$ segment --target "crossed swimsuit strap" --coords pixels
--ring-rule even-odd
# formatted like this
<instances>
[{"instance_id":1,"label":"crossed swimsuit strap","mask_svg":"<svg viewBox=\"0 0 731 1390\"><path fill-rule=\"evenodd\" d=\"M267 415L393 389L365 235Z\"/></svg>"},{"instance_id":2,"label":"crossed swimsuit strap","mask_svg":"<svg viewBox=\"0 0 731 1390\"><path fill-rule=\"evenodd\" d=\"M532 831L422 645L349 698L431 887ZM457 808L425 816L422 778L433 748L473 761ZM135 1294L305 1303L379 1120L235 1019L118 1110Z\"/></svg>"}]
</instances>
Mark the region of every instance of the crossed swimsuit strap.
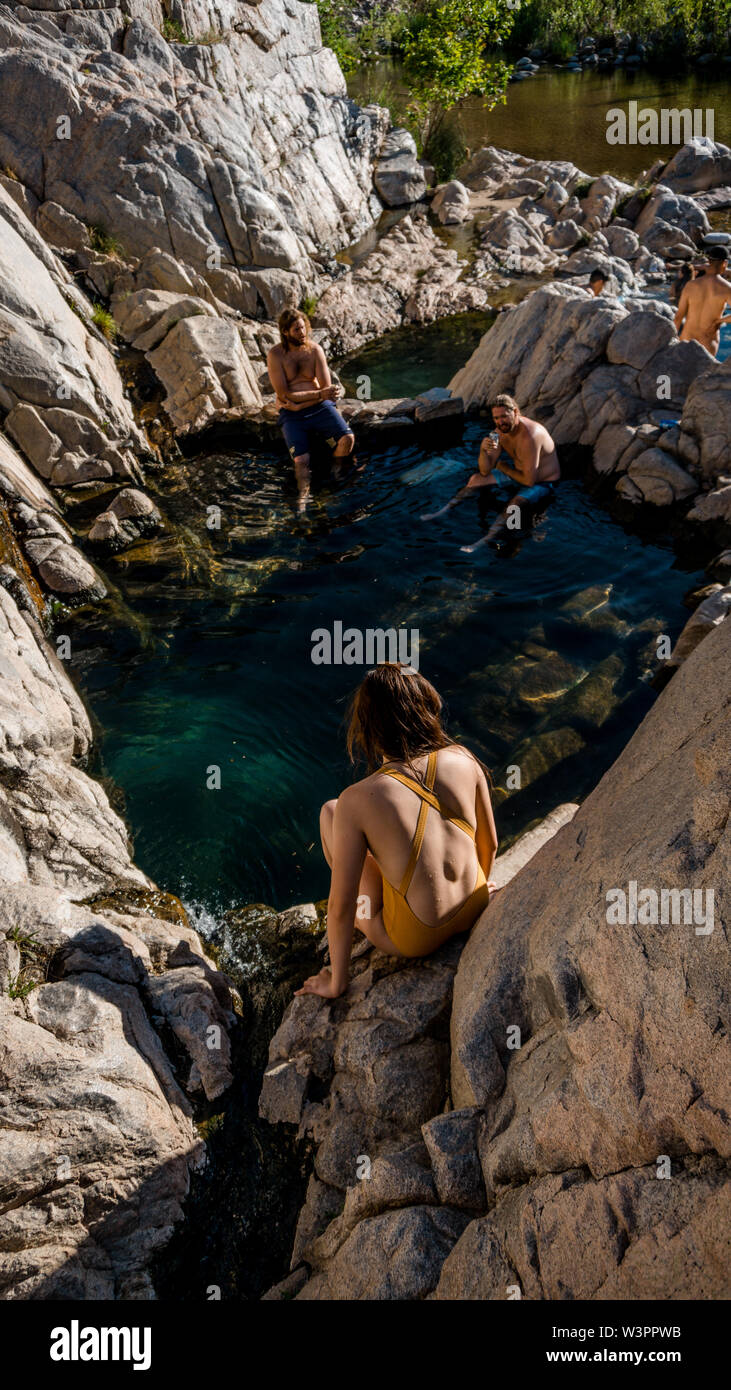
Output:
<instances>
[{"instance_id":1,"label":"crossed swimsuit strap","mask_svg":"<svg viewBox=\"0 0 731 1390\"><path fill-rule=\"evenodd\" d=\"M420 797L422 802L408 862L398 891L402 898L406 896L421 851L429 808L434 807L443 817L462 829L474 840L476 831L468 822L459 817L450 816L444 808L433 790L435 780L437 763L437 752L430 752L428 759L424 786L413 778L398 771L386 768L382 769L385 775L389 775L411 789Z\"/></svg>"}]
</instances>

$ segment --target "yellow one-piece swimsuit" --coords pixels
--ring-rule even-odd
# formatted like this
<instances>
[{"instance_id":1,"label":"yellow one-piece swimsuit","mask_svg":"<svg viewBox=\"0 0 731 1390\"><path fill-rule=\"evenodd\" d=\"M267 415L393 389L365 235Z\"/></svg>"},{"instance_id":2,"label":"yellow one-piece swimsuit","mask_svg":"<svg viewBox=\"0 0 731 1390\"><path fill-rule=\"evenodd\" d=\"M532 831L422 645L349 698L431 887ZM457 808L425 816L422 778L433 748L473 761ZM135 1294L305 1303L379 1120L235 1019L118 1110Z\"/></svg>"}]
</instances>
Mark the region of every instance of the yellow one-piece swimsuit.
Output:
<instances>
[{"instance_id":1,"label":"yellow one-piece swimsuit","mask_svg":"<svg viewBox=\"0 0 731 1390\"><path fill-rule=\"evenodd\" d=\"M431 752L428 757L425 786L407 775L392 769L382 768L383 774L393 777L412 790L420 797L422 802L408 862L398 890L383 876L383 921L386 932L399 951L410 957L424 956L430 953L452 936L469 929L487 905L489 898L489 891L483 870L479 862L475 887L464 903L441 922L433 926L423 923L410 908L406 897L421 851L429 808L433 807L447 820L458 826L475 841L476 829L460 817L449 816L433 790L437 764L437 752Z\"/></svg>"}]
</instances>

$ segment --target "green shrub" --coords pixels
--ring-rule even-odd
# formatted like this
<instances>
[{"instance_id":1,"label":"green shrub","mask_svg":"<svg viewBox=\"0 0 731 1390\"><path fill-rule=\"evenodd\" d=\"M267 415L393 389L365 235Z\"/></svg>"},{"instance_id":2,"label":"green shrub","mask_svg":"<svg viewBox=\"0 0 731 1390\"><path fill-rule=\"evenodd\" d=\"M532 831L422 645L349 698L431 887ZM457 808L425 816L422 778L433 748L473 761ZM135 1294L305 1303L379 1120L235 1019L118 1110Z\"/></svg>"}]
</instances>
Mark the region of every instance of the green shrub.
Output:
<instances>
[{"instance_id":1,"label":"green shrub","mask_svg":"<svg viewBox=\"0 0 731 1390\"><path fill-rule=\"evenodd\" d=\"M172 43L189 44L190 40L179 21L166 18L162 22L161 32L163 36L168 42Z\"/></svg>"},{"instance_id":2,"label":"green shrub","mask_svg":"<svg viewBox=\"0 0 731 1390\"><path fill-rule=\"evenodd\" d=\"M411 92L409 110L410 122L424 157L436 163L438 158L444 167L445 149L455 148L454 134L446 138L441 132L448 115L457 113L464 101L477 95L482 96L487 110L504 99L511 68L495 51L509 35L513 21L513 12L500 0L421 0L419 7L411 16L400 40L405 77ZM456 128L454 119L451 123L453 132Z\"/></svg>"},{"instance_id":3,"label":"green shrub","mask_svg":"<svg viewBox=\"0 0 731 1390\"><path fill-rule=\"evenodd\" d=\"M88 227L89 239L93 250L101 254L122 258L123 250L119 241L100 224L93 224Z\"/></svg>"},{"instance_id":4,"label":"green shrub","mask_svg":"<svg viewBox=\"0 0 731 1390\"><path fill-rule=\"evenodd\" d=\"M459 167L467 158L467 149L461 128L457 121L445 121L435 132L429 144L428 159L434 166L437 182L445 182L451 179Z\"/></svg>"},{"instance_id":5,"label":"green shrub","mask_svg":"<svg viewBox=\"0 0 731 1390\"><path fill-rule=\"evenodd\" d=\"M12 999L23 999L27 997L33 989L37 987L39 982L25 977L22 971L15 976L8 975L7 986L7 994Z\"/></svg>"},{"instance_id":6,"label":"green shrub","mask_svg":"<svg viewBox=\"0 0 731 1390\"><path fill-rule=\"evenodd\" d=\"M93 304L92 319L94 323L108 340L113 342L119 336L119 330L113 317L109 311L104 308L100 303Z\"/></svg>"}]
</instances>

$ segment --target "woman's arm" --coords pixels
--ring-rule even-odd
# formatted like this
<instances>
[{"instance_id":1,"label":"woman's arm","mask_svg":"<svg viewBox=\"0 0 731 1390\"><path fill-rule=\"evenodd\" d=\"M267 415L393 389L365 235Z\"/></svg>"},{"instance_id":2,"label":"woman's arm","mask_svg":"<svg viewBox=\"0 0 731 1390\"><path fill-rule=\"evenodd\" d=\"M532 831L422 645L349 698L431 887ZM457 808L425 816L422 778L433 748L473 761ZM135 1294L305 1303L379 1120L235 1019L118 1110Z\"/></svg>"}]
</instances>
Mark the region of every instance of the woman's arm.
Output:
<instances>
[{"instance_id":1,"label":"woman's arm","mask_svg":"<svg viewBox=\"0 0 731 1390\"><path fill-rule=\"evenodd\" d=\"M344 993L349 983L349 967L360 880L367 852L367 842L359 823L355 788L349 788L338 798L333 822L332 845L332 866L327 925L330 956L330 971L325 970L307 980L298 994L313 993L332 998Z\"/></svg>"},{"instance_id":2,"label":"woman's arm","mask_svg":"<svg viewBox=\"0 0 731 1390\"><path fill-rule=\"evenodd\" d=\"M498 846L498 840L488 784L482 768L478 766L477 771L476 804L476 846L478 859L487 880L489 882Z\"/></svg>"}]
</instances>

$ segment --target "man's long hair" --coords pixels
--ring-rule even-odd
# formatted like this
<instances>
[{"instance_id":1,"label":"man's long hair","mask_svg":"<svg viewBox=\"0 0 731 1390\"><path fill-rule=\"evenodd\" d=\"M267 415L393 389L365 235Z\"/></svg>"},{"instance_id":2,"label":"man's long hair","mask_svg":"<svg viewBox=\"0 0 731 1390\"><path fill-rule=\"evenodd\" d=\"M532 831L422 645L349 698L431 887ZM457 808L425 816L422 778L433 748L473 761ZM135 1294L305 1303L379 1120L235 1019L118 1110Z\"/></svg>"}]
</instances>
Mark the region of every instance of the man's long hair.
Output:
<instances>
[{"instance_id":1,"label":"man's long hair","mask_svg":"<svg viewBox=\"0 0 731 1390\"><path fill-rule=\"evenodd\" d=\"M288 346L288 331L296 320L301 319L304 321L306 328L306 341L309 343L311 332L311 326L309 318L304 312L291 308L287 308L281 313L278 319L278 326L281 345L286 349Z\"/></svg>"}]
</instances>

